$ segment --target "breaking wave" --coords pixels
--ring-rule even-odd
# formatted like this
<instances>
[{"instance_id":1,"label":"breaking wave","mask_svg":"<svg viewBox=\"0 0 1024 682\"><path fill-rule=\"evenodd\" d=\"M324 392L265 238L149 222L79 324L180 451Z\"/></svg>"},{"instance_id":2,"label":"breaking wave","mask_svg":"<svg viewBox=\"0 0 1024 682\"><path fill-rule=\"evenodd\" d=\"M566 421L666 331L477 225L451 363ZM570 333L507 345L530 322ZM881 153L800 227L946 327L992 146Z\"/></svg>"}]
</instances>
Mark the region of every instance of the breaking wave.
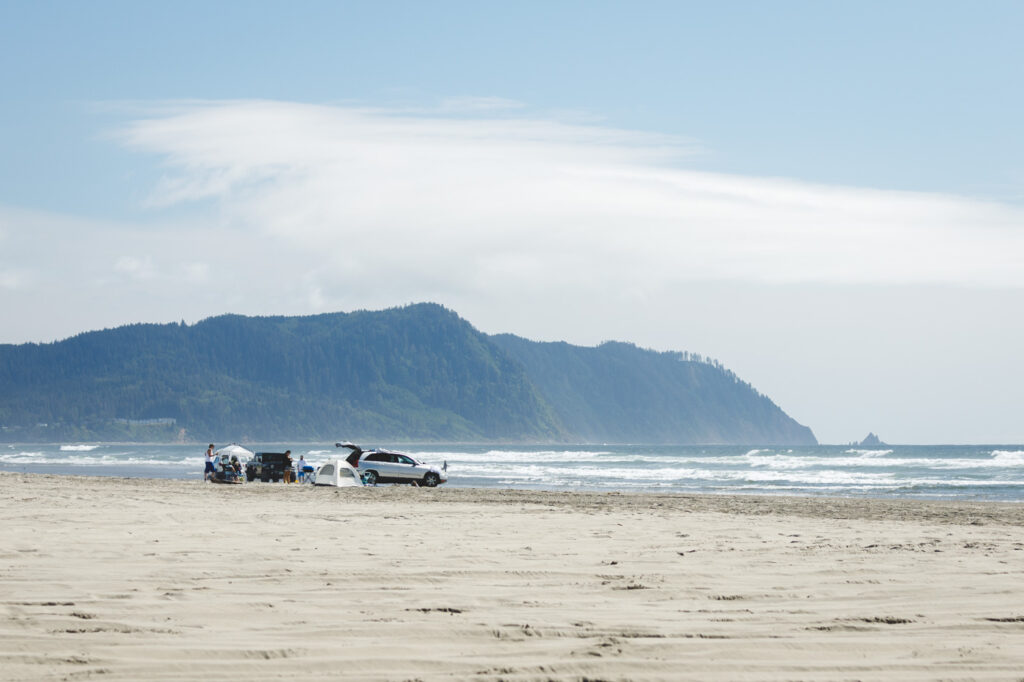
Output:
<instances>
[{"instance_id":1,"label":"breaking wave","mask_svg":"<svg viewBox=\"0 0 1024 682\"><path fill-rule=\"evenodd\" d=\"M994 450L992 454L994 461L1000 465L1013 466L1024 465L1024 450L1010 451Z\"/></svg>"}]
</instances>

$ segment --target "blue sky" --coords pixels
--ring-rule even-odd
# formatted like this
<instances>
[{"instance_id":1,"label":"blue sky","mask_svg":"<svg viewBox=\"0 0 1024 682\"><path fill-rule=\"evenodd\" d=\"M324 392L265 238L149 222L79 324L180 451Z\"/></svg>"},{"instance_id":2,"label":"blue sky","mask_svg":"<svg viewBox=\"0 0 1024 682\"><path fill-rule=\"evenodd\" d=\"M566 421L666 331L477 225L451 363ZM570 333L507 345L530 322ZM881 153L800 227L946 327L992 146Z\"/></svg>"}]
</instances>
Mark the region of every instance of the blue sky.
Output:
<instances>
[{"instance_id":1,"label":"blue sky","mask_svg":"<svg viewBox=\"0 0 1024 682\"><path fill-rule=\"evenodd\" d=\"M48 341L91 329L138 321L195 320L221 312L299 314L438 300L486 331L589 344L610 338L716 356L828 442L852 440L871 430L895 442L1024 442L1021 420L1024 262L1023 5L1018 2L544 3L0 2L0 342Z\"/></svg>"}]
</instances>

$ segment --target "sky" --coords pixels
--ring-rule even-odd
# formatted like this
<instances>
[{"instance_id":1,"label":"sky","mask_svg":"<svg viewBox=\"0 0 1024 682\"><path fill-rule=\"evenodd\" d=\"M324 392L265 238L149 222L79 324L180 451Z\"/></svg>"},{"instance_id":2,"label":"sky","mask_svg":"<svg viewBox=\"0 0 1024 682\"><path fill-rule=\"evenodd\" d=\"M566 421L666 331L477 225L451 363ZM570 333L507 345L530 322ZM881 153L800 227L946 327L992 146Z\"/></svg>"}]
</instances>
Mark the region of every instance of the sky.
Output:
<instances>
[{"instance_id":1,"label":"sky","mask_svg":"<svg viewBox=\"0 0 1024 682\"><path fill-rule=\"evenodd\" d=\"M1024 137L1024 4L1017 2L259 2L0 2L0 343L52 342L85 331L138 322L196 321L222 313L293 315L383 308L423 301L444 303L482 331L589 345L616 339L659 350L685 350L718 359L827 443L855 442L872 430L890 443L1024 443Z\"/></svg>"}]
</instances>

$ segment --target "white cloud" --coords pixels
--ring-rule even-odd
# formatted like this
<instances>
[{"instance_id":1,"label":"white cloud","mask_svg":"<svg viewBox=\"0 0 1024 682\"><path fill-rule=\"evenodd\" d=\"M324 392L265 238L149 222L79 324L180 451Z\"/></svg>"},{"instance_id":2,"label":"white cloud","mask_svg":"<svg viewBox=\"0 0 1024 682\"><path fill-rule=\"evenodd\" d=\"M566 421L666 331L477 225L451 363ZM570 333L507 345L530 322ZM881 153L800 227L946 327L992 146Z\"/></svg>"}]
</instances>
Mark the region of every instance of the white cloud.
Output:
<instances>
[{"instance_id":1,"label":"white cloud","mask_svg":"<svg viewBox=\"0 0 1024 682\"><path fill-rule=\"evenodd\" d=\"M153 279L158 276L151 257L120 256L114 264L113 269L128 276L132 279L143 280Z\"/></svg>"},{"instance_id":2,"label":"white cloud","mask_svg":"<svg viewBox=\"0 0 1024 682\"><path fill-rule=\"evenodd\" d=\"M679 169L689 147L686 141L656 135L526 117L447 118L368 108L318 106L258 101L189 104L132 123L120 136L126 146L163 156L168 174L152 194L154 207L208 199L218 201L221 224L319 255L324 293L311 298L330 304L330 291L349 287L371 264L390 270L388 285L398 292L559 287L567 291L593 291L613 271L618 284L643 292L681 282L703 280L780 283L941 284L1024 287L1024 213L1018 208L941 195L823 186L791 180L722 175Z\"/></svg>"},{"instance_id":3,"label":"white cloud","mask_svg":"<svg viewBox=\"0 0 1024 682\"><path fill-rule=\"evenodd\" d=\"M27 278L25 273L13 270L0 271L0 289L4 289L14 291L26 288L27 284Z\"/></svg>"},{"instance_id":4,"label":"white cloud","mask_svg":"<svg viewBox=\"0 0 1024 682\"><path fill-rule=\"evenodd\" d=\"M187 263L182 266L183 277L188 281L202 284L209 280L210 272L210 265L204 262L196 262L192 263Z\"/></svg>"}]
</instances>

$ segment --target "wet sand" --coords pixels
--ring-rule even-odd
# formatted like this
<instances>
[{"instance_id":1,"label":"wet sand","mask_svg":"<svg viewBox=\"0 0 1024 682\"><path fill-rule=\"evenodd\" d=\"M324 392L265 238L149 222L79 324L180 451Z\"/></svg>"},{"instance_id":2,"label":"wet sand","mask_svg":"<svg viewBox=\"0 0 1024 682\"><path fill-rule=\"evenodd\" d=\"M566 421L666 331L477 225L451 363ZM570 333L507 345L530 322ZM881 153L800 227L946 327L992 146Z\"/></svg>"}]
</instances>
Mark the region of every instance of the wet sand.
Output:
<instances>
[{"instance_id":1,"label":"wet sand","mask_svg":"<svg viewBox=\"0 0 1024 682\"><path fill-rule=\"evenodd\" d=\"M357 680L1024 680L1024 505L817 498L554 493L471 489L392 487L342 490L278 484L216 485L190 481L72 477L4 473L0 475L3 533L0 548L0 680L352 679Z\"/></svg>"}]
</instances>

